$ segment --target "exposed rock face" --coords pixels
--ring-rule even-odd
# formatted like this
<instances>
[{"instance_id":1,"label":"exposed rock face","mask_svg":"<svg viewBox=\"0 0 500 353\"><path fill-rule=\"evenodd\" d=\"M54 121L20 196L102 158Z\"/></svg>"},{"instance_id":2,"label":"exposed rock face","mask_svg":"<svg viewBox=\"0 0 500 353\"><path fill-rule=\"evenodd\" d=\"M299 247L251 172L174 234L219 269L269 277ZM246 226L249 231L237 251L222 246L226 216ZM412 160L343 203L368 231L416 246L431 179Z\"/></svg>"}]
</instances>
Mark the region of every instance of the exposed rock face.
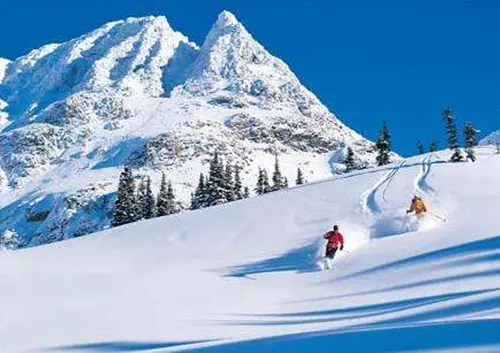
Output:
<instances>
[{"instance_id":1,"label":"exposed rock face","mask_svg":"<svg viewBox=\"0 0 500 353\"><path fill-rule=\"evenodd\" d=\"M342 161L348 145L354 149L358 166L366 167L374 164L374 145L343 124L309 91L304 87L286 64L266 51L231 13L222 12L200 48L172 28L164 17L131 18L107 24L92 32L64 43L47 45L13 61L0 60L0 234L6 234L23 246L40 244L86 234L108 227L119 173L124 164L135 166L137 173L147 173L156 181L163 170L172 181L182 202L186 204L200 172L208 170L207 162L216 150L224 159L241 166L244 183L253 188L256 170L261 166L270 168L276 155L281 156L283 173L292 181L297 167L301 166L310 182L343 168Z\"/></svg>"}]
</instances>

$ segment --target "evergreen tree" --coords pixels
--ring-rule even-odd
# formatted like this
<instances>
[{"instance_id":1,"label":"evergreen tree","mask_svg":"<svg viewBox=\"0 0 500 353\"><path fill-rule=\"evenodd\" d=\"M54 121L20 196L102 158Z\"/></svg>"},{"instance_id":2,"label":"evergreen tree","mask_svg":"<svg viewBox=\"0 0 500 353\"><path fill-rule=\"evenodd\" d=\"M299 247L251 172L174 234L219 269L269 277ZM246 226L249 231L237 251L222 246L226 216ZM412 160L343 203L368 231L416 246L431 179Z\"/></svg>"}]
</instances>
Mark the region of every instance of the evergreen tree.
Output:
<instances>
[{"instance_id":1,"label":"evergreen tree","mask_svg":"<svg viewBox=\"0 0 500 353\"><path fill-rule=\"evenodd\" d=\"M469 121L465 125L464 131L466 146L466 160L470 160L469 159L473 162L476 160L474 148L477 144L476 136L478 131L477 131Z\"/></svg>"},{"instance_id":2,"label":"evergreen tree","mask_svg":"<svg viewBox=\"0 0 500 353\"><path fill-rule=\"evenodd\" d=\"M148 176L146 180L145 197L143 205L143 217L146 219L150 219L155 217L155 198L152 191L151 186L151 180L149 176Z\"/></svg>"},{"instance_id":3,"label":"evergreen tree","mask_svg":"<svg viewBox=\"0 0 500 353\"><path fill-rule=\"evenodd\" d=\"M143 176L137 188L136 200L137 202L136 206L137 210L137 215L138 219L145 219L145 213L146 191L146 184L145 179Z\"/></svg>"},{"instance_id":4,"label":"evergreen tree","mask_svg":"<svg viewBox=\"0 0 500 353\"><path fill-rule=\"evenodd\" d=\"M500 143L496 143L496 154L500 154Z\"/></svg>"},{"instance_id":5,"label":"evergreen tree","mask_svg":"<svg viewBox=\"0 0 500 353\"><path fill-rule=\"evenodd\" d=\"M255 189L254 190L257 195L261 195L264 194L264 170L259 167L258 177Z\"/></svg>"},{"instance_id":6,"label":"evergreen tree","mask_svg":"<svg viewBox=\"0 0 500 353\"><path fill-rule=\"evenodd\" d=\"M289 187L288 178L284 177L283 180L283 188L285 188L285 189Z\"/></svg>"},{"instance_id":7,"label":"evergreen tree","mask_svg":"<svg viewBox=\"0 0 500 353\"><path fill-rule=\"evenodd\" d=\"M226 195L227 197L226 182L224 170L222 163L219 158L218 153L216 152L210 164L210 168L208 180L206 188L206 206L212 206L220 204L227 202Z\"/></svg>"},{"instance_id":8,"label":"evergreen tree","mask_svg":"<svg viewBox=\"0 0 500 353\"><path fill-rule=\"evenodd\" d=\"M244 198L243 193L243 187L241 178L240 173L240 168L237 166L235 166L234 177L234 195L236 200L240 200L240 199Z\"/></svg>"},{"instance_id":9,"label":"evergreen tree","mask_svg":"<svg viewBox=\"0 0 500 353\"><path fill-rule=\"evenodd\" d=\"M192 196L190 209L193 210L201 208L206 207L206 198L207 194L205 176L201 173L200 172L199 182L197 187L193 195Z\"/></svg>"},{"instance_id":10,"label":"evergreen tree","mask_svg":"<svg viewBox=\"0 0 500 353\"><path fill-rule=\"evenodd\" d=\"M348 147L347 149L347 153L343 161L345 166L346 167L345 172L348 173L356 169L354 154L354 153L351 147Z\"/></svg>"},{"instance_id":11,"label":"evergreen tree","mask_svg":"<svg viewBox=\"0 0 500 353\"><path fill-rule=\"evenodd\" d=\"M232 166L228 163L226 163L226 165L224 173L224 188L225 198L227 202L230 202L236 200L235 186L235 182L233 174L233 170Z\"/></svg>"},{"instance_id":12,"label":"evergreen tree","mask_svg":"<svg viewBox=\"0 0 500 353\"><path fill-rule=\"evenodd\" d=\"M281 173L278 157L276 155L275 160L274 170L273 174L272 179L273 184L271 188L271 191L275 191L281 189L285 187L284 183L284 179Z\"/></svg>"},{"instance_id":13,"label":"evergreen tree","mask_svg":"<svg viewBox=\"0 0 500 353\"><path fill-rule=\"evenodd\" d=\"M243 198L245 199L250 197L249 189L247 185L246 187L245 185L243 193Z\"/></svg>"},{"instance_id":14,"label":"evergreen tree","mask_svg":"<svg viewBox=\"0 0 500 353\"><path fill-rule=\"evenodd\" d=\"M171 181L168 181L167 187L166 200L166 207L167 215L178 213L180 210L177 206L176 202L176 198L174 192Z\"/></svg>"},{"instance_id":15,"label":"evergreen tree","mask_svg":"<svg viewBox=\"0 0 500 353\"><path fill-rule=\"evenodd\" d=\"M437 152L438 150L438 145L436 141L434 140L432 140L429 147L429 152Z\"/></svg>"},{"instance_id":16,"label":"evergreen tree","mask_svg":"<svg viewBox=\"0 0 500 353\"><path fill-rule=\"evenodd\" d=\"M175 197L171 181L167 181L164 172L162 175L162 179L159 193L157 197L157 204L156 208L158 217L174 214L179 212L178 208L175 201Z\"/></svg>"},{"instance_id":17,"label":"evergreen tree","mask_svg":"<svg viewBox=\"0 0 500 353\"><path fill-rule=\"evenodd\" d=\"M159 194L158 192L156 206L157 216L160 217L168 215L168 195L167 197L168 187L165 174L166 173L162 173L162 177L160 187Z\"/></svg>"},{"instance_id":18,"label":"evergreen tree","mask_svg":"<svg viewBox=\"0 0 500 353\"><path fill-rule=\"evenodd\" d=\"M378 166L382 166L390 163L391 140L391 136L388 128L386 122L383 122L382 128L381 128L379 136L376 142L377 154L378 152L376 159Z\"/></svg>"},{"instance_id":19,"label":"evergreen tree","mask_svg":"<svg viewBox=\"0 0 500 353\"><path fill-rule=\"evenodd\" d=\"M424 146L420 140L419 140L416 142L417 152L420 156L421 155L425 153Z\"/></svg>"},{"instance_id":20,"label":"evergreen tree","mask_svg":"<svg viewBox=\"0 0 500 353\"><path fill-rule=\"evenodd\" d=\"M263 169L263 175L262 173L263 183L263 193L268 193L274 191L269 183L269 181L268 174L266 169Z\"/></svg>"},{"instance_id":21,"label":"evergreen tree","mask_svg":"<svg viewBox=\"0 0 500 353\"><path fill-rule=\"evenodd\" d=\"M295 183L297 185L301 185L305 184L305 180L304 179L302 170L301 170L299 166L297 169L297 175Z\"/></svg>"},{"instance_id":22,"label":"evergreen tree","mask_svg":"<svg viewBox=\"0 0 500 353\"><path fill-rule=\"evenodd\" d=\"M126 166L122 172L121 171L115 204L114 217L113 215L112 226L117 226L137 221L139 218L137 211L137 204L135 190L135 181L131 169Z\"/></svg>"},{"instance_id":23,"label":"evergreen tree","mask_svg":"<svg viewBox=\"0 0 500 353\"><path fill-rule=\"evenodd\" d=\"M450 160L453 162L463 162L463 156L459 147L455 119L452 112L451 108L447 107L443 112L443 117L445 121L445 126L448 138L448 148L453 151L453 153Z\"/></svg>"}]
</instances>

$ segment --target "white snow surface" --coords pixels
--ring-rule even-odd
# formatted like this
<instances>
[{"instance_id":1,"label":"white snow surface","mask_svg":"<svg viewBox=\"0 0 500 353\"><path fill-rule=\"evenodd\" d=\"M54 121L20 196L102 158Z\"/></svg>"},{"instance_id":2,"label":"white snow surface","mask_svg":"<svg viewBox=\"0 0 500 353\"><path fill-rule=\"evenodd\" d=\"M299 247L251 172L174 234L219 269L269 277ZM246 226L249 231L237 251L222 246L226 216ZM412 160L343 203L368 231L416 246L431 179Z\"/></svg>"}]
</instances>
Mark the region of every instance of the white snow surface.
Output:
<instances>
[{"instance_id":1,"label":"white snow surface","mask_svg":"<svg viewBox=\"0 0 500 353\"><path fill-rule=\"evenodd\" d=\"M480 140L479 145L493 145L500 144L500 130L498 130L491 133L484 138Z\"/></svg>"},{"instance_id":2,"label":"white snow surface","mask_svg":"<svg viewBox=\"0 0 500 353\"><path fill-rule=\"evenodd\" d=\"M5 73L9 64L10 64L10 60L3 58L0 57L0 84L2 83L4 76L5 78ZM1 106L0 108L1 110Z\"/></svg>"},{"instance_id":3,"label":"white snow surface","mask_svg":"<svg viewBox=\"0 0 500 353\"><path fill-rule=\"evenodd\" d=\"M373 166L375 154L373 144L343 124L310 92L303 86L284 62L268 53L230 13L222 12L201 47L189 41L187 37L171 28L165 17L130 18L106 24L94 31L63 43L46 45L0 67L5 74L0 87L0 170L0 234L17 234L23 246L31 246L87 234L104 229L109 225L119 172L124 165L131 165L136 175L150 175L155 183L164 171L172 182L181 202L186 206L202 171L207 173L209 160L217 150L223 159L241 167L245 184L253 190L259 166L271 171L275 155L279 156L284 174L292 184L299 166L309 182L328 177L344 169L342 162L348 146L353 147L359 168Z\"/></svg>"},{"instance_id":4,"label":"white snow surface","mask_svg":"<svg viewBox=\"0 0 500 353\"><path fill-rule=\"evenodd\" d=\"M0 252L0 291L2 298L0 309L0 352L171 352L175 351L228 352L308 352L329 350L343 352L500 352L500 225L496 211L500 194L500 158L493 147L479 148L477 163L448 164L448 152L416 157L386 167L356 172L284 191L216 207L137 223L108 230L89 236L12 252ZM333 260L333 270L319 271L316 263L323 250L322 234L334 224L339 224L346 241L345 249ZM420 220L404 214L413 193L418 193L426 200L430 213Z\"/></svg>"}]
</instances>

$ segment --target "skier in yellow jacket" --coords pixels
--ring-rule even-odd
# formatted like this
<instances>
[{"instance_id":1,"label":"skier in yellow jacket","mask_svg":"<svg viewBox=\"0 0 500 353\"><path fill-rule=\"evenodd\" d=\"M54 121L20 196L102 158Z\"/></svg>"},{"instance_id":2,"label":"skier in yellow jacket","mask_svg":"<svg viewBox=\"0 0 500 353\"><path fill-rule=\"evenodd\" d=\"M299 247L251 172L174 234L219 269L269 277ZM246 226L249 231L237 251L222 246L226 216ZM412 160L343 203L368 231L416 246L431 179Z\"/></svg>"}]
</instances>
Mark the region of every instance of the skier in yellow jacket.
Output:
<instances>
[{"instance_id":1,"label":"skier in yellow jacket","mask_svg":"<svg viewBox=\"0 0 500 353\"><path fill-rule=\"evenodd\" d=\"M411 202L410 209L406 211L408 212L407 213L415 212L416 216L422 216L427 212L427 208L422 198L416 195L415 195L412 200Z\"/></svg>"}]
</instances>

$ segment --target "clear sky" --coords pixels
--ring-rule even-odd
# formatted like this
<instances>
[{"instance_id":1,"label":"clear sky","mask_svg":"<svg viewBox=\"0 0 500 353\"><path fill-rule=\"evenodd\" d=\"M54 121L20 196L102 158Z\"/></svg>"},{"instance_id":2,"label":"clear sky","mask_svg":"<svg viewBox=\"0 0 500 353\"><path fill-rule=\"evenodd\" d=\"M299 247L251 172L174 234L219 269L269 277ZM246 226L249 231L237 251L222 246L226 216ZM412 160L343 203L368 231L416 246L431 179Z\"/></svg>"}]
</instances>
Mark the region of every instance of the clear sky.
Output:
<instances>
[{"instance_id":1,"label":"clear sky","mask_svg":"<svg viewBox=\"0 0 500 353\"><path fill-rule=\"evenodd\" d=\"M500 127L500 0L323 0L284 1L279 0L0 0L0 56L12 59L44 44L64 41L92 30L109 21L132 16L165 15L172 26L200 45L220 10L226 9L234 13L253 35L272 53L287 62L302 82L312 91L344 122L370 139L375 140L382 121L386 120L393 135L394 150L406 156L415 153L415 141L420 138L427 146L430 139L437 139L441 147L444 139L441 112L446 105L452 105L461 131L464 120L471 120L485 134Z\"/></svg>"}]
</instances>

